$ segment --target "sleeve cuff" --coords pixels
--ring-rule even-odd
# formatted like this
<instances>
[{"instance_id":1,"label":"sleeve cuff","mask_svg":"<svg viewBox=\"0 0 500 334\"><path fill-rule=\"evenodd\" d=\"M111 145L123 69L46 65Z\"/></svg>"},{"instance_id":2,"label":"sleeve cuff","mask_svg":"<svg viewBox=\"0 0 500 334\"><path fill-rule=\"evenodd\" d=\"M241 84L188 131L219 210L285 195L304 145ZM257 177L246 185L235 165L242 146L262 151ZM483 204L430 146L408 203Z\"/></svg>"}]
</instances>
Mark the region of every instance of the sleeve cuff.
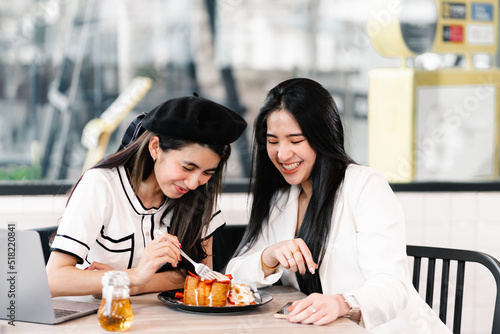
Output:
<instances>
[{"instance_id":1,"label":"sleeve cuff","mask_svg":"<svg viewBox=\"0 0 500 334\"><path fill-rule=\"evenodd\" d=\"M58 234L54 240L51 249L52 251L56 251L73 256L78 260L78 264L82 264L84 259L88 253L90 247L80 241L68 236Z\"/></svg>"},{"instance_id":2,"label":"sleeve cuff","mask_svg":"<svg viewBox=\"0 0 500 334\"><path fill-rule=\"evenodd\" d=\"M251 255L251 257L255 257L256 259L252 260L257 263L258 267L256 271L257 273L257 282L261 285L266 286L271 285L277 282L281 277L283 273L284 269L281 265L276 269L275 273L271 274L266 277L264 277L264 272L261 261L261 258L263 250L261 250L261 251Z\"/></svg>"},{"instance_id":3,"label":"sleeve cuff","mask_svg":"<svg viewBox=\"0 0 500 334\"><path fill-rule=\"evenodd\" d=\"M234 283L252 284L256 282L257 288L259 288L271 285L277 282L281 278L284 271L284 267L280 266L276 269L276 272L264 278L264 272L261 261L262 250L252 251L244 255L232 259L229 263L226 269L226 273L232 274Z\"/></svg>"},{"instance_id":4,"label":"sleeve cuff","mask_svg":"<svg viewBox=\"0 0 500 334\"><path fill-rule=\"evenodd\" d=\"M209 238L220 228L226 225L226 223L220 210L217 211L217 212L212 215L212 218L208 226L203 230L202 235L202 240L205 240Z\"/></svg>"},{"instance_id":5,"label":"sleeve cuff","mask_svg":"<svg viewBox=\"0 0 500 334\"><path fill-rule=\"evenodd\" d=\"M219 226L209 234L205 236L200 240L205 241L214 235L215 233L216 232L227 225L226 224L225 221L223 224Z\"/></svg>"},{"instance_id":6,"label":"sleeve cuff","mask_svg":"<svg viewBox=\"0 0 500 334\"><path fill-rule=\"evenodd\" d=\"M73 253L66 251L62 249L54 248L50 248L51 252L53 251L58 252L69 255L77 259L77 264L80 265L84 262L82 258L81 258L77 255Z\"/></svg>"}]
</instances>

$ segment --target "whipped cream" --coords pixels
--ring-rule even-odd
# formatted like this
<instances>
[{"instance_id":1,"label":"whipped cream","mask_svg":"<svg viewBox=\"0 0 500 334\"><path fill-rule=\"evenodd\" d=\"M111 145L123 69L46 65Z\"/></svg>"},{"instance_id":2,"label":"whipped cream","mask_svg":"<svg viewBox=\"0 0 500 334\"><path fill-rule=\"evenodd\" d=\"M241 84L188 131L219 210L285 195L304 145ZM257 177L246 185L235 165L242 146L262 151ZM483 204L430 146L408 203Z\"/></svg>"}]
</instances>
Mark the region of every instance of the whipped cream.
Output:
<instances>
[{"instance_id":1,"label":"whipped cream","mask_svg":"<svg viewBox=\"0 0 500 334\"><path fill-rule=\"evenodd\" d=\"M233 284L231 288L231 290L229 294L229 301L233 304L239 306L248 305L255 302L255 299L253 294L248 287L244 284Z\"/></svg>"}]
</instances>

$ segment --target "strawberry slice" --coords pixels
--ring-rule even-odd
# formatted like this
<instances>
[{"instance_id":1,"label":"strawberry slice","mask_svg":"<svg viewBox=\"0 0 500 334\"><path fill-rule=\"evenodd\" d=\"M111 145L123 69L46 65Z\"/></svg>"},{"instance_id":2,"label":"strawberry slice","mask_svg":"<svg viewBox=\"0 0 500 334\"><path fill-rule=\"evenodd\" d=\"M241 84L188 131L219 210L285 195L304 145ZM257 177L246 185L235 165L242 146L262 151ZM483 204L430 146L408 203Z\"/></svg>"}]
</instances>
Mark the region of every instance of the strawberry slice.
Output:
<instances>
[{"instance_id":1,"label":"strawberry slice","mask_svg":"<svg viewBox=\"0 0 500 334\"><path fill-rule=\"evenodd\" d=\"M207 279L202 281L204 282L204 283L208 285L212 284L217 280L213 279Z\"/></svg>"},{"instance_id":2,"label":"strawberry slice","mask_svg":"<svg viewBox=\"0 0 500 334\"><path fill-rule=\"evenodd\" d=\"M228 300L230 304L235 305L236 305L235 302L234 303L231 297L231 293L230 295L229 293L228 297L227 301Z\"/></svg>"}]
</instances>

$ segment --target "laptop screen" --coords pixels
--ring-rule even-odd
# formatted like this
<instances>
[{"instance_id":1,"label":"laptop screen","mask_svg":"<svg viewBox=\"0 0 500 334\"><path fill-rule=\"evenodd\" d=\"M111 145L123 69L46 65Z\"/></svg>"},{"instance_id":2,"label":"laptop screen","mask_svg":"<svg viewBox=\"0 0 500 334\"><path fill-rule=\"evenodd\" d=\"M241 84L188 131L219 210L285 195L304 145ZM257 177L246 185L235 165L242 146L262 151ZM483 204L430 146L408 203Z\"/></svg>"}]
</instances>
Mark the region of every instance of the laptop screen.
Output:
<instances>
[{"instance_id":1,"label":"laptop screen","mask_svg":"<svg viewBox=\"0 0 500 334\"><path fill-rule=\"evenodd\" d=\"M45 263L40 238L36 231L22 230L17 230L14 224L8 224L7 229L0 229L0 272L4 275L0 281L0 318L10 321L24 321L46 323L55 323L51 296L45 269Z\"/></svg>"}]
</instances>

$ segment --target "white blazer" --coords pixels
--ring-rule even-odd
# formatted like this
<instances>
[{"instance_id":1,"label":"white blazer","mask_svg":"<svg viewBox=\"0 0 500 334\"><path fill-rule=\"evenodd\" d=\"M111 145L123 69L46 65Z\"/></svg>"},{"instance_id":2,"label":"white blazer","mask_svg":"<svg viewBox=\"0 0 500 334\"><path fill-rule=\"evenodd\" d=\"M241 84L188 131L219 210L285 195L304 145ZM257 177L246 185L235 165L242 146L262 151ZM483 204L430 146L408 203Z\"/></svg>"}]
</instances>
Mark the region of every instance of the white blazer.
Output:
<instances>
[{"instance_id":1,"label":"white blazer","mask_svg":"<svg viewBox=\"0 0 500 334\"><path fill-rule=\"evenodd\" d=\"M323 293L329 295L344 293L353 294L360 305L362 313L361 325L372 333L452 333L417 293L411 282L407 262L404 214L401 205L384 177L377 169L353 164L347 168L345 178L335 203L327 249L319 272ZM291 186L289 190L279 195L271 211L269 221L263 228L263 232L251 249L246 249L243 255L233 258L228 264L226 272L232 274L235 282L249 283L256 282L259 287L270 285L282 279L283 284L292 286L299 289L294 273L281 267L273 274L265 277L260 260L262 251L268 246L281 241L295 238L295 232L298 209L298 198L300 191L299 186Z\"/></svg>"}]
</instances>

